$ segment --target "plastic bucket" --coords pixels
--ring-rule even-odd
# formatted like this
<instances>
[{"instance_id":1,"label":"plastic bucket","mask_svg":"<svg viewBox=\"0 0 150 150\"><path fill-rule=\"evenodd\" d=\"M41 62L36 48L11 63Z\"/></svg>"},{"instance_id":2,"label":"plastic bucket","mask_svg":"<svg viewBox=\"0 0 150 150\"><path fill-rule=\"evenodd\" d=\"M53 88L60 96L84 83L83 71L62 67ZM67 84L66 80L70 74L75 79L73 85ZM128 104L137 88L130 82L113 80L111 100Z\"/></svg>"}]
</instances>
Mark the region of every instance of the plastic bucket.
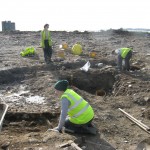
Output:
<instances>
[{"instance_id":1,"label":"plastic bucket","mask_svg":"<svg viewBox=\"0 0 150 150\"><path fill-rule=\"evenodd\" d=\"M64 58L65 56L64 51L58 51L57 55L59 56L57 57Z\"/></svg>"},{"instance_id":2,"label":"plastic bucket","mask_svg":"<svg viewBox=\"0 0 150 150\"><path fill-rule=\"evenodd\" d=\"M89 52L89 57L94 58L96 57L96 52Z\"/></svg>"},{"instance_id":3,"label":"plastic bucket","mask_svg":"<svg viewBox=\"0 0 150 150\"><path fill-rule=\"evenodd\" d=\"M77 44L73 45L73 46L71 50L74 55L81 55L83 51L82 50L82 46L80 44Z\"/></svg>"},{"instance_id":4,"label":"plastic bucket","mask_svg":"<svg viewBox=\"0 0 150 150\"><path fill-rule=\"evenodd\" d=\"M68 44L66 43L64 44L62 44L62 49L66 50L67 48L68 50Z\"/></svg>"}]
</instances>

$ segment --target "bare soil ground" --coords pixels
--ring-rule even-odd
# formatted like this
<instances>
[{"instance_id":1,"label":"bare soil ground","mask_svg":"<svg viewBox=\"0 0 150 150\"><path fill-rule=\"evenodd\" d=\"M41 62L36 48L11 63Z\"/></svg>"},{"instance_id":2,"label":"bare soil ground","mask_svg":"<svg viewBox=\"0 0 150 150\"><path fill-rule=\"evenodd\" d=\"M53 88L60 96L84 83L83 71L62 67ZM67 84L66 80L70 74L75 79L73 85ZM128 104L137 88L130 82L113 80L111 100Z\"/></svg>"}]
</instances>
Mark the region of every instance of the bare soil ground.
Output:
<instances>
[{"instance_id":1,"label":"bare soil ground","mask_svg":"<svg viewBox=\"0 0 150 150\"><path fill-rule=\"evenodd\" d=\"M144 140L150 144L150 135L144 131L132 122L127 119L123 113L117 108L121 108L137 119L141 121L148 126L150 126L150 40L150 34L146 33L136 33L119 30L108 30L110 31L92 32L64 32L52 31L53 47L53 63L47 65L44 63L43 52L39 46L40 40L40 32L16 32L0 33L0 101L9 105L9 107L3 123L3 127L0 136L0 145L1 149L20 150L43 150L60 149L56 146L66 142L69 140L74 140L82 149L91 150L111 150L115 149L120 150L136 150L138 143ZM57 126L60 113L60 104L59 97L54 93L53 84L59 79L67 79L69 82L71 87L81 95L93 106L95 113L95 118L93 122L100 132L95 136L87 135L74 135L65 133L61 134L53 132L46 132L48 128L52 128ZM130 45L134 46L134 53L131 62L132 71L128 72L117 72L116 67L116 57L111 54L111 51L117 48L129 46ZM83 54L80 56L73 55L70 50L73 44L78 41L81 42L83 47ZM36 49L36 55L31 57L21 57L20 53L24 48L34 46ZM65 58L58 58L59 45L65 42L69 43L69 49L65 51ZM92 64L88 72L81 71L80 68L88 61ZM89 58L89 52L91 50L96 52L97 54L95 58ZM79 141L84 136L87 142ZM103 66L98 66L97 63L103 63ZM72 149L70 146L64 149ZM141 145L141 150L144 148Z\"/></svg>"}]
</instances>

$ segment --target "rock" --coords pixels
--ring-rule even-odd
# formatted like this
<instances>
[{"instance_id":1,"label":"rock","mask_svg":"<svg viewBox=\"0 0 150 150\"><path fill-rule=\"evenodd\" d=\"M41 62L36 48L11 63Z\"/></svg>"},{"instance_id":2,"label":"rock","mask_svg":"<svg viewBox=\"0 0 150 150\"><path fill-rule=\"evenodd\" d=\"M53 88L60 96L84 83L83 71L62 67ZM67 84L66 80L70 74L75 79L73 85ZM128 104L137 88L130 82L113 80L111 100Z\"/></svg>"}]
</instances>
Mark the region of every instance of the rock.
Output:
<instances>
[{"instance_id":1,"label":"rock","mask_svg":"<svg viewBox=\"0 0 150 150\"><path fill-rule=\"evenodd\" d=\"M138 96L134 95L133 100L133 102L141 106L145 106L146 105L146 101L144 99L137 95Z\"/></svg>"},{"instance_id":2,"label":"rock","mask_svg":"<svg viewBox=\"0 0 150 150\"><path fill-rule=\"evenodd\" d=\"M40 128L37 127L33 128L26 127L26 130L32 132L40 132L41 131Z\"/></svg>"},{"instance_id":3,"label":"rock","mask_svg":"<svg viewBox=\"0 0 150 150\"><path fill-rule=\"evenodd\" d=\"M11 142L7 141L1 145L1 148L5 150L7 150L10 144L10 143Z\"/></svg>"},{"instance_id":4,"label":"rock","mask_svg":"<svg viewBox=\"0 0 150 150\"><path fill-rule=\"evenodd\" d=\"M150 101L150 97L144 97L144 99L146 102Z\"/></svg>"},{"instance_id":5,"label":"rock","mask_svg":"<svg viewBox=\"0 0 150 150\"><path fill-rule=\"evenodd\" d=\"M150 56L150 53L149 53L147 54L146 55L146 56Z\"/></svg>"},{"instance_id":6,"label":"rock","mask_svg":"<svg viewBox=\"0 0 150 150\"><path fill-rule=\"evenodd\" d=\"M29 143L39 143L40 141L38 139L34 138L30 138L29 141Z\"/></svg>"},{"instance_id":7,"label":"rock","mask_svg":"<svg viewBox=\"0 0 150 150\"><path fill-rule=\"evenodd\" d=\"M86 146L85 146L80 147L84 150L85 148L86 150Z\"/></svg>"},{"instance_id":8,"label":"rock","mask_svg":"<svg viewBox=\"0 0 150 150\"><path fill-rule=\"evenodd\" d=\"M34 150L34 148L30 148L32 147L28 148L26 147L22 150Z\"/></svg>"},{"instance_id":9,"label":"rock","mask_svg":"<svg viewBox=\"0 0 150 150\"><path fill-rule=\"evenodd\" d=\"M145 111L145 108L141 108L142 111Z\"/></svg>"},{"instance_id":10,"label":"rock","mask_svg":"<svg viewBox=\"0 0 150 150\"><path fill-rule=\"evenodd\" d=\"M32 133L28 133L27 136L28 137L40 136L39 133L31 132Z\"/></svg>"},{"instance_id":11,"label":"rock","mask_svg":"<svg viewBox=\"0 0 150 150\"><path fill-rule=\"evenodd\" d=\"M127 86L130 88L133 86L131 84Z\"/></svg>"},{"instance_id":12,"label":"rock","mask_svg":"<svg viewBox=\"0 0 150 150\"><path fill-rule=\"evenodd\" d=\"M104 64L103 63L94 64L100 68L104 66Z\"/></svg>"}]
</instances>

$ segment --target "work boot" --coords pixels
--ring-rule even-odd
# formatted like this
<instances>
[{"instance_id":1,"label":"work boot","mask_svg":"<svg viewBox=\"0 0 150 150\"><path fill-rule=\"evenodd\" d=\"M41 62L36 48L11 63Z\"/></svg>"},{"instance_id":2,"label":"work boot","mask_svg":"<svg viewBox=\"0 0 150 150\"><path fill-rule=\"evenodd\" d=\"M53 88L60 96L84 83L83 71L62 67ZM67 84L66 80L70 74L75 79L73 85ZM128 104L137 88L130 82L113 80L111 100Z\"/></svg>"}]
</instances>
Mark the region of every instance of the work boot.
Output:
<instances>
[{"instance_id":1,"label":"work boot","mask_svg":"<svg viewBox=\"0 0 150 150\"><path fill-rule=\"evenodd\" d=\"M64 126L62 130L64 131L62 132L69 133L75 133L75 131L67 128L65 127Z\"/></svg>"},{"instance_id":2,"label":"work boot","mask_svg":"<svg viewBox=\"0 0 150 150\"><path fill-rule=\"evenodd\" d=\"M87 129L90 134L96 135L97 133L97 129L93 127L88 127Z\"/></svg>"},{"instance_id":3,"label":"work boot","mask_svg":"<svg viewBox=\"0 0 150 150\"><path fill-rule=\"evenodd\" d=\"M83 126L83 129L87 131L85 132L91 134L96 135L98 131L95 127L94 127Z\"/></svg>"}]
</instances>

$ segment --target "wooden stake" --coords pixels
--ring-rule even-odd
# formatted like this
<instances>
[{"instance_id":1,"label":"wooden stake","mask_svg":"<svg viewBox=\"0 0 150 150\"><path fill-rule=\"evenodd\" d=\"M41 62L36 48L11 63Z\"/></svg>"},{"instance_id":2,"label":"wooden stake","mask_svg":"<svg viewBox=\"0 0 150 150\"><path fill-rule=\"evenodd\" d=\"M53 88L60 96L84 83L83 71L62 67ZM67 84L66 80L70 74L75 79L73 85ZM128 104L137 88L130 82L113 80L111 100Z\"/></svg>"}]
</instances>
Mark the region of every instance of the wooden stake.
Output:
<instances>
[{"instance_id":1,"label":"wooden stake","mask_svg":"<svg viewBox=\"0 0 150 150\"><path fill-rule=\"evenodd\" d=\"M119 109L120 111L126 115L128 119L129 119L141 128L145 131L150 134L150 128L149 127L138 120L136 119L132 116L120 108Z\"/></svg>"}]
</instances>

